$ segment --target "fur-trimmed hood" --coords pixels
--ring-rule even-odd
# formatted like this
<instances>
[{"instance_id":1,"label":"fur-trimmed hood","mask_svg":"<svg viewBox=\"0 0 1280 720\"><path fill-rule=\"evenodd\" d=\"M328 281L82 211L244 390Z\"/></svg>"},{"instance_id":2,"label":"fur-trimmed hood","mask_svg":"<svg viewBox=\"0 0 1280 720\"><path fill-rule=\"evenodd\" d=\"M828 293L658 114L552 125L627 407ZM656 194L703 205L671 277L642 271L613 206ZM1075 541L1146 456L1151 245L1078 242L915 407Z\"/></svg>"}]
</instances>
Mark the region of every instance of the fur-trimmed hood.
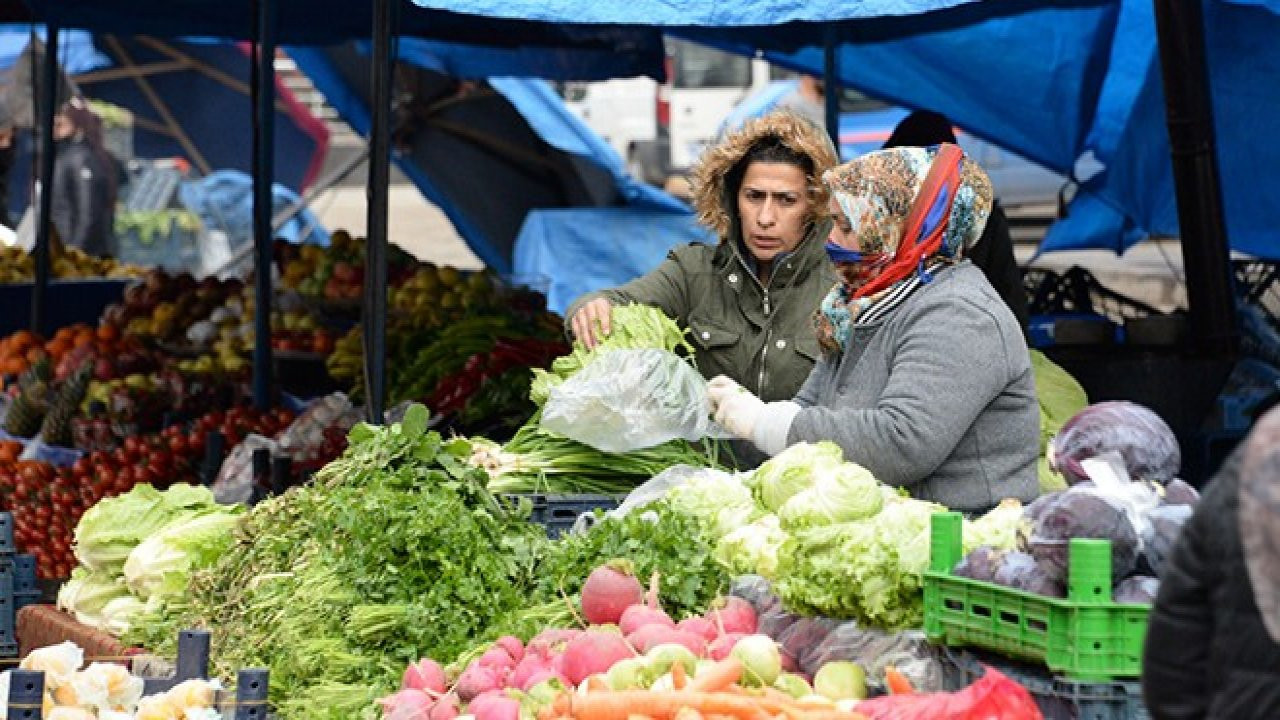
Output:
<instances>
[{"instance_id":1,"label":"fur-trimmed hood","mask_svg":"<svg viewBox=\"0 0 1280 720\"><path fill-rule=\"evenodd\" d=\"M734 167L760 139L773 136L792 150L805 155L813 160L814 172L809 178L813 202L809 219L811 223L826 214L828 192L821 179L824 172L838 163L836 151L826 133L801 116L790 111L779 110L751 120L704 152L692 173L694 207L699 222L714 232L723 242L738 225L733 199L728 195L725 183Z\"/></svg>"}]
</instances>

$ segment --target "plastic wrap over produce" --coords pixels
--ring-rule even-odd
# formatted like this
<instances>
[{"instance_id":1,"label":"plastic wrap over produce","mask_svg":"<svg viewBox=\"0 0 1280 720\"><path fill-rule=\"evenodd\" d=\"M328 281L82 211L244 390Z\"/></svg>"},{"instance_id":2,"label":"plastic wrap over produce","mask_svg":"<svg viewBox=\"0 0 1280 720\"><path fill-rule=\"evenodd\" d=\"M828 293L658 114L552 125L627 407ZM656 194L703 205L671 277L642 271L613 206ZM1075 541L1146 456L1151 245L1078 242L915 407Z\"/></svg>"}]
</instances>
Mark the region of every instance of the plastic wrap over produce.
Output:
<instances>
[{"instance_id":1,"label":"plastic wrap over produce","mask_svg":"<svg viewBox=\"0 0 1280 720\"><path fill-rule=\"evenodd\" d=\"M729 594L746 600L757 611L758 631L771 637L779 643L785 666L793 663L795 668L811 677L826 663L838 661L855 662L864 669L869 688L882 691L885 667L893 666L911 681L913 688L920 692L935 692L944 689L946 681L944 664L937 651L920 631L890 632L864 627L855 622L805 616L788 611L772 590L769 581L757 575L741 575L732 580Z\"/></svg>"},{"instance_id":2,"label":"plastic wrap over produce","mask_svg":"<svg viewBox=\"0 0 1280 720\"><path fill-rule=\"evenodd\" d=\"M723 437L723 432L714 426L705 380L688 362L671 352L654 349L625 349L606 352L552 390L543 409L541 426L604 452L623 453L656 446L675 439L698 440L704 437Z\"/></svg>"},{"instance_id":3,"label":"plastic wrap over produce","mask_svg":"<svg viewBox=\"0 0 1280 720\"><path fill-rule=\"evenodd\" d=\"M1178 474L1181 462L1179 445L1170 427L1156 413L1141 405L1123 401L1095 403L1079 412L1066 423L1049 444L1049 462L1071 485L1091 479L1082 464L1086 460L1111 451L1120 454L1129 477L1140 480L1168 483Z\"/></svg>"}]
</instances>

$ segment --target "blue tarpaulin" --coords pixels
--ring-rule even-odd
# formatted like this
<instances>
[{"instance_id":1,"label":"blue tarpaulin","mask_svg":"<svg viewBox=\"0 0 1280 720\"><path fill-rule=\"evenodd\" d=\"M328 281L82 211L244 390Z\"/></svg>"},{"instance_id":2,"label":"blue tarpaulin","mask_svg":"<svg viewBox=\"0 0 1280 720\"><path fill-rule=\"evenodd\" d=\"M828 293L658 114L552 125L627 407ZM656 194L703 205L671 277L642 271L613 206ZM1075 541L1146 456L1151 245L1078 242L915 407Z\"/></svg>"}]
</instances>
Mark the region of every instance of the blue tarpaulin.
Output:
<instances>
[{"instance_id":1,"label":"blue tarpaulin","mask_svg":"<svg viewBox=\"0 0 1280 720\"><path fill-rule=\"evenodd\" d=\"M436 94L436 104L423 104L421 125L409 133L411 139L392 158L429 201L439 206L471 249L483 262L502 273L514 271L514 244L528 213L539 209L581 207L633 207L661 213L688 214L686 207L665 193L630 178L615 151L570 113L554 90L542 80L506 77L488 78L492 92L482 91L467 95L457 80L429 70L440 67L433 57L419 56L419 95ZM368 57L352 44L346 47L287 49L291 57L346 122L362 134L369 128Z\"/></svg>"},{"instance_id":2,"label":"blue tarpaulin","mask_svg":"<svg viewBox=\"0 0 1280 720\"><path fill-rule=\"evenodd\" d=\"M716 238L696 223L692 213L675 213L639 208L580 208L532 211L528 216L515 245L514 267L517 275L546 279L548 308L562 315L573 300L584 293L611 287L649 272L661 262L672 247L692 242L714 242Z\"/></svg>"},{"instance_id":3,"label":"blue tarpaulin","mask_svg":"<svg viewBox=\"0 0 1280 720\"><path fill-rule=\"evenodd\" d=\"M1071 0L983 2L822 1L721 3L714 0L641 4L615 0L592 3L589 10L571 0L414 0L420 5L503 18L519 17L559 22L631 23L662 26L680 36L746 54L762 49L766 59L796 70L822 75L824 39L836 41L840 82L898 105L938 110L950 116L958 126L1063 174L1069 174L1089 155L1106 167L1100 174L1085 179L1067 220L1052 229L1044 248L1105 247L1121 250L1149 234L1177 235L1178 229L1153 9L1151 0ZM1205 32L1228 234L1233 249L1280 260L1274 228L1280 227L1280 204L1259 199L1259 189L1272 187L1280 150L1267 134L1280 110L1280 56L1274 41L1280 34L1280 3L1276 0L1199 0L1204 3Z\"/></svg>"},{"instance_id":4,"label":"blue tarpaulin","mask_svg":"<svg viewBox=\"0 0 1280 720\"><path fill-rule=\"evenodd\" d=\"M419 6L499 18L524 19L555 23L588 23L666 26L738 26L771 25L795 22L824 22L892 16L913 16L972 3L978 0L743 0L737 2L665 0L638 2L631 0L595 0L589 3L578 0L413 0Z\"/></svg>"},{"instance_id":5,"label":"blue tarpaulin","mask_svg":"<svg viewBox=\"0 0 1280 720\"><path fill-rule=\"evenodd\" d=\"M657 30L613 25L562 25L515 19L479 18L445 10L422 9L405 0L400 4L397 28L401 36L426 38L482 48L508 48L507 58L524 63L536 59L531 67L551 65L563 68L564 55L556 62L534 50L555 54L570 50L593 51L596 55L613 53L610 64L618 74L662 76L663 56L661 36ZM61 27L87 29L104 33L157 35L163 37L202 36L244 40L252 39L255 5L249 0L26 0L37 20L52 22ZM276 33L279 44L324 45L372 37L372 3L347 0L272 0L276 15ZM589 63L578 63L575 80L601 78ZM521 66L508 66L503 72L518 72Z\"/></svg>"}]
</instances>

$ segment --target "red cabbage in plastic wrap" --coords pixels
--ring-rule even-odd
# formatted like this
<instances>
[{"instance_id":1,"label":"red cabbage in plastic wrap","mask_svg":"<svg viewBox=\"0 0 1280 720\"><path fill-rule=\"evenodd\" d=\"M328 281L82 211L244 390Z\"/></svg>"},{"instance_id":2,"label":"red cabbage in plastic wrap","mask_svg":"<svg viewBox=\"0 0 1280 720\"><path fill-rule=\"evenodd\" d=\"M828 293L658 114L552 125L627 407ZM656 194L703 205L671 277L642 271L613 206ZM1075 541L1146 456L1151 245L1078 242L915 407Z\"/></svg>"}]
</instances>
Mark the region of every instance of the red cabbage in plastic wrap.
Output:
<instances>
[{"instance_id":1,"label":"red cabbage in plastic wrap","mask_svg":"<svg viewBox=\"0 0 1280 720\"><path fill-rule=\"evenodd\" d=\"M1132 573L1136 565L1141 547L1141 538L1121 502L1107 497L1095 489L1070 488L1061 493L1044 510L1034 527L1030 541L1030 551L1049 577L1066 583L1069 554L1069 541L1073 538L1093 538L1110 540L1112 547L1112 565L1113 583Z\"/></svg>"},{"instance_id":2,"label":"red cabbage in plastic wrap","mask_svg":"<svg viewBox=\"0 0 1280 720\"><path fill-rule=\"evenodd\" d=\"M799 659L807 649L815 647L821 643L835 627L840 625L841 621L829 618L811 617L803 617L793 623L774 639L781 645L782 652L794 658Z\"/></svg>"},{"instance_id":3,"label":"red cabbage in plastic wrap","mask_svg":"<svg viewBox=\"0 0 1280 720\"><path fill-rule=\"evenodd\" d=\"M1166 422L1148 408L1127 401L1110 401L1091 405L1078 413L1066 423L1050 443L1051 464L1071 485L1089 479L1081 464L1085 460L1112 451L1120 454L1131 478L1166 483L1177 475L1181 462L1180 449L1176 438Z\"/></svg>"},{"instance_id":4,"label":"red cabbage in plastic wrap","mask_svg":"<svg viewBox=\"0 0 1280 720\"><path fill-rule=\"evenodd\" d=\"M734 578L731 584L729 594L743 599L750 603L758 616L778 600L772 591L771 584L767 579L758 575L742 575Z\"/></svg>"},{"instance_id":5,"label":"red cabbage in plastic wrap","mask_svg":"<svg viewBox=\"0 0 1280 720\"><path fill-rule=\"evenodd\" d=\"M953 575L983 582L994 582L996 573L1001 561L1004 551L988 545L983 545L976 548L963 558L952 570Z\"/></svg>"},{"instance_id":6,"label":"red cabbage in plastic wrap","mask_svg":"<svg viewBox=\"0 0 1280 720\"><path fill-rule=\"evenodd\" d=\"M1193 487L1178 477L1165 485L1161 501L1162 505L1181 505L1194 507L1198 502L1200 498L1199 492Z\"/></svg>"},{"instance_id":7,"label":"red cabbage in plastic wrap","mask_svg":"<svg viewBox=\"0 0 1280 720\"><path fill-rule=\"evenodd\" d=\"M1163 571L1165 562L1172 552L1177 539L1180 535L1183 526L1193 513L1193 507L1186 505L1163 505L1152 509L1145 513L1147 522L1143 532L1143 549L1140 568L1159 578Z\"/></svg>"},{"instance_id":8,"label":"red cabbage in plastic wrap","mask_svg":"<svg viewBox=\"0 0 1280 720\"><path fill-rule=\"evenodd\" d=\"M1024 507L1022 517L1017 530L1017 539L1018 549L1027 553L1030 549L1030 539L1036 524L1045 511L1057 498L1062 493L1058 492L1052 492L1041 496Z\"/></svg>"},{"instance_id":9,"label":"red cabbage in plastic wrap","mask_svg":"<svg viewBox=\"0 0 1280 720\"><path fill-rule=\"evenodd\" d=\"M1124 580L1115 587L1113 594L1113 602L1131 604L1154 604L1159 590L1159 580L1153 577L1141 575L1135 575Z\"/></svg>"},{"instance_id":10,"label":"red cabbage in plastic wrap","mask_svg":"<svg viewBox=\"0 0 1280 720\"><path fill-rule=\"evenodd\" d=\"M1003 554L994 575L994 583L1018 590L1048 597L1062 598L1066 596L1065 588L1061 580L1050 575L1036 560L1032 555L1024 552L1014 551Z\"/></svg>"}]
</instances>

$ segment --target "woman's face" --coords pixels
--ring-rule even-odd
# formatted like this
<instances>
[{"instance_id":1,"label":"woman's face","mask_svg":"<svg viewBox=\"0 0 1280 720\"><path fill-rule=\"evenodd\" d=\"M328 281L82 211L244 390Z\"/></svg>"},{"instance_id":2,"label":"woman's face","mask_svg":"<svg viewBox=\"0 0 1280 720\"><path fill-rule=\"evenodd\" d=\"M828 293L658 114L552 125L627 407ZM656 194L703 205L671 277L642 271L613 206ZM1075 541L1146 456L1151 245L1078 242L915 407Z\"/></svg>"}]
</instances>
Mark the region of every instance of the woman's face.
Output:
<instances>
[{"instance_id":1,"label":"woman's face","mask_svg":"<svg viewBox=\"0 0 1280 720\"><path fill-rule=\"evenodd\" d=\"M858 251L862 250L854 233L850 222L841 209L834 195L828 201L828 211L831 222L831 229L827 238L828 242L850 250Z\"/></svg>"},{"instance_id":2,"label":"woman's face","mask_svg":"<svg viewBox=\"0 0 1280 720\"><path fill-rule=\"evenodd\" d=\"M868 252L862 245L850 222L833 196L829 201L828 210L832 226L827 241L846 249L863 253L862 260L855 262L836 262L835 268L845 285L851 289L856 289L876 278L892 258L890 253L879 251Z\"/></svg>"},{"instance_id":3,"label":"woman's face","mask_svg":"<svg viewBox=\"0 0 1280 720\"><path fill-rule=\"evenodd\" d=\"M738 208L744 244L753 257L760 263L770 263L780 254L793 251L804 237L809 214L809 198L807 178L802 168L788 163L752 162L747 168L738 192Z\"/></svg>"}]
</instances>

